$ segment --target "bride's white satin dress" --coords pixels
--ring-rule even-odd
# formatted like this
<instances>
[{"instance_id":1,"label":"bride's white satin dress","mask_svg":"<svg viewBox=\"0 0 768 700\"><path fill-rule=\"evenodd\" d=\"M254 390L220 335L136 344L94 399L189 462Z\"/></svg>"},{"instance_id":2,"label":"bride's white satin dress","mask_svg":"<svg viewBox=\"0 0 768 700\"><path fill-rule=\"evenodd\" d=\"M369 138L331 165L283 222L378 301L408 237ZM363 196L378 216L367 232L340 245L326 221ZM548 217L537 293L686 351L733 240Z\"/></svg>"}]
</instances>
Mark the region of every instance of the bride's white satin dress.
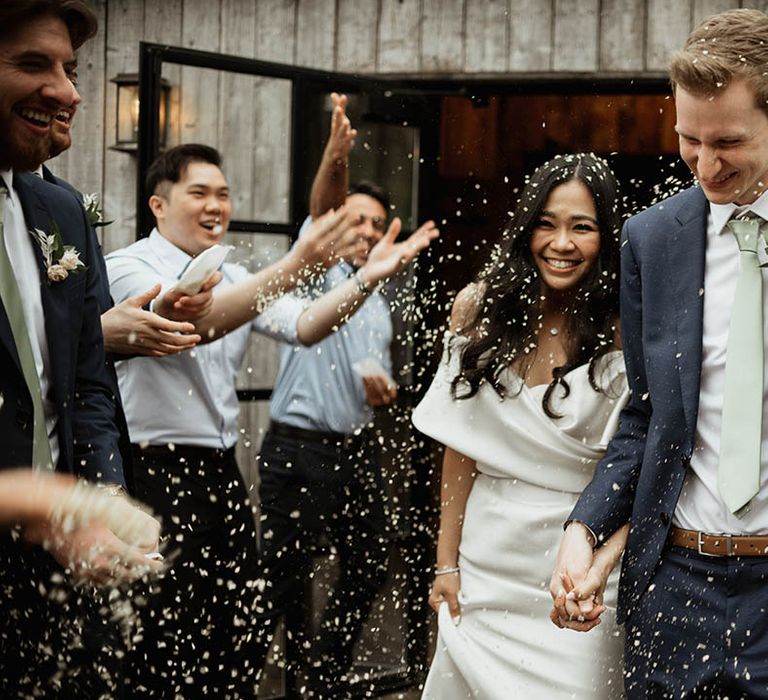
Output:
<instances>
[{"instance_id":1,"label":"bride's white satin dress","mask_svg":"<svg viewBox=\"0 0 768 700\"><path fill-rule=\"evenodd\" d=\"M478 473L467 503L459 553L461 622L455 627L444 603L441 607L436 651L422 697L429 700L497 699L546 700L603 700L623 697L622 682L623 631L614 623L618 570L609 579L601 625L586 634L556 628L548 617L552 605L549 584L565 520L591 476L617 426L618 415L628 397L622 353L613 351L599 360L595 381L608 392L599 394L590 386L586 364L568 373L569 396L558 386L549 405L563 418L551 419L543 412L542 399L547 386L527 387L503 400L486 384L470 400L453 400L450 388L465 339L447 332L443 358L430 389L412 415L418 430L476 461ZM503 379L515 391L521 382L510 370Z\"/></svg>"}]
</instances>

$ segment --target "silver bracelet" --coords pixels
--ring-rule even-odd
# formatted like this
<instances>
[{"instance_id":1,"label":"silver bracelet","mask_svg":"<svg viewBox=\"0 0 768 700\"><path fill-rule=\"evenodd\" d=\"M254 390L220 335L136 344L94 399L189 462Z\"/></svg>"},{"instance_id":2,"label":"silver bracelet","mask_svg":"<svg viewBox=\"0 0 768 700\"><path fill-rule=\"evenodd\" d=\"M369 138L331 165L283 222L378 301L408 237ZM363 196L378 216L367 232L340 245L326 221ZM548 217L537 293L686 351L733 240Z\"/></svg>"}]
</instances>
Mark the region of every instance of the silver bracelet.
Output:
<instances>
[{"instance_id":1,"label":"silver bracelet","mask_svg":"<svg viewBox=\"0 0 768 700\"><path fill-rule=\"evenodd\" d=\"M449 567L442 569L436 569L434 575L437 576L448 574L459 573L460 569L457 565L456 567Z\"/></svg>"},{"instance_id":2,"label":"silver bracelet","mask_svg":"<svg viewBox=\"0 0 768 700\"><path fill-rule=\"evenodd\" d=\"M373 288L370 284L365 282L363 279L359 269L354 272L353 278L356 283L358 291L366 296L372 294Z\"/></svg>"}]
</instances>

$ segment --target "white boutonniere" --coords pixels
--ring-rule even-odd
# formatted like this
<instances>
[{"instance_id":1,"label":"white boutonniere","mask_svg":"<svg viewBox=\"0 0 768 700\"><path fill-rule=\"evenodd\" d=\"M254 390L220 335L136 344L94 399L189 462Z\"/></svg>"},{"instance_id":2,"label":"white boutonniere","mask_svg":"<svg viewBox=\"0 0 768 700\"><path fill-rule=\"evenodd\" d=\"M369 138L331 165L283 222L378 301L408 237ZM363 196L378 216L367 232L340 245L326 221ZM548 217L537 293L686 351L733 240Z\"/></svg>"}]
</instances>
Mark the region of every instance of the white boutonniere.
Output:
<instances>
[{"instance_id":1,"label":"white boutonniere","mask_svg":"<svg viewBox=\"0 0 768 700\"><path fill-rule=\"evenodd\" d=\"M71 245L64 245L60 232L56 223L52 221L51 232L47 234L39 229L33 229L30 233L38 244L43 255L47 273L47 283L64 281L70 274L78 274L84 272L87 268L80 259L80 253Z\"/></svg>"},{"instance_id":2,"label":"white boutonniere","mask_svg":"<svg viewBox=\"0 0 768 700\"><path fill-rule=\"evenodd\" d=\"M100 195L96 193L83 194L83 205L87 215L90 225L94 228L106 226L112 223L112 221L104 221L100 200Z\"/></svg>"}]
</instances>

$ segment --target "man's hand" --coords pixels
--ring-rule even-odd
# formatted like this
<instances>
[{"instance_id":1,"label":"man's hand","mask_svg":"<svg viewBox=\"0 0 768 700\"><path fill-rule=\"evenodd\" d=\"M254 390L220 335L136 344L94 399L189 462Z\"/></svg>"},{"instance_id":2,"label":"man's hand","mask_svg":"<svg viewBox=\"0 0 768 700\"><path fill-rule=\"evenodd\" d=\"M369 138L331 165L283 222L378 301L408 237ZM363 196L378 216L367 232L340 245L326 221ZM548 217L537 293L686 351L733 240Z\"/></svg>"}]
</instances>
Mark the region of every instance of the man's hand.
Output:
<instances>
[{"instance_id":1,"label":"man's hand","mask_svg":"<svg viewBox=\"0 0 768 700\"><path fill-rule=\"evenodd\" d=\"M330 210L320 217L313 220L307 231L301 237L289 255L295 257L298 262L299 276L306 277L334 266L342 259L351 258L365 249L367 244L358 238L352 219L343 205L336 211Z\"/></svg>"},{"instance_id":2,"label":"man's hand","mask_svg":"<svg viewBox=\"0 0 768 700\"><path fill-rule=\"evenodd\" d=\"M147 559L146 552L127 544L120 539L106 526L95 522L81 527L70 528L61 523L54 525L49 524L30 527L24 531L24 538L35 544L40 544L66 569L70 571L75 580L87 582L96 585L112 585L117 583L133 581L160 568L162 563Z\"/></svg>"},{"instance_id":3,"label":"man's hand","mask_svg":"<svg viewBox=\"0 0 768 700\"><path fill-rule=\"evenodd\" d=\"M564 588L558 591L559 595L550 614L553 623L560 627L566 627L580 631L588 631L600 623L599 617L605 609L604 602L604 594L609 576L623 555L629 530L628 523L618 530L593 553L592 564L583 580L577 586L566 576L564 580ZM569 600L579 606L579 614L574 621L564 611Z\"/></svg>"},{"instance_id":4,"label":"man's hand","mask_svg":"<svg viewBox=\"0 0 768 700\"><path fill-rule=\"evenodd\" d=\"M38 516L25 518L27 525L23 532L25 539L46 548L62 566L71 571L76 579L99 585L131 581L162 568L162 563L147 558L145 554L158 551L160 523L124 496L113 496L93 485L57 476L49 478L41 478L36 486L36 500L45 504Z\"/></svg>"},{"instance_id":5,"label":"man's hand","mask_svg":"<svg viewBox=\"0 0 768 700\"><path fill-rule=\"evenodd\" d=\"M108 352L126 355L145 355L155 357L161 357L192 348L201 340L200 336L194 333L195 328L191 323L173 321L152 312L146 311L142 308L158 295L162 285L157 284L145 293L125 300L102 314L101 321L105 347Z\"/></svg>"},{"instance_id":6,"label":"man's hand","mask_svg":"<svg viewBox=\"0 0 768 700\"><path fill-rule=\"evenodd\" d=\"M357 131L351 127L351 123L346 114L347 95L331 92L332 114L329 139L325 148L324 157L328 158L333 165L347 167L349 155L354 146Z\"/></svg>"},{"instance_id":7,"label":"man's hand","mask_svg":"<svg viewBox=\"0 0 768 700\"><path fill-rule=\"evenodd\" d=\"M403 269L425 248L439 235L439 230L431 220L423 224L406 240L400 243L395 243L401 229L401 220L396 217L392 222L383 238L372 248L365 264L360 269L360 273L364 281L370 285L375 285Z\"/></svg>"},{"instance_id":8,"label":"man's hand","mask_svg":"<svg viewBox=\"0 0 768 700\"><path fill-rule=\"evenodd\" d=\"M397 397L397 388L392 379L386 374L377 374L375 375L367 375L362 377L367 403L371 406L376 407L390 404Z\"/></svg>"},{"instance_id":9,"label":"man's hand","mask_svg":"<svg viewBox=\"0 0 768 700\"><path fill-rule=\"evenodd\" d=\"M213 289L223 278L222 274L216 271L206 280L197 294L191 295L186 295L177 290L171 289L155 301L153 311L161 316L174 321L185 321L193 323L209 313L213 304Z\"/></svg>"},{"instance_id":10,"label":"man's hand","mask_svg":"<svg viewBox=\"0 0 768 700\"><path fill-rule=\"evenodd\" d=\"M603 604L596 604L591 595L583 600L575 600L572 591L584 582L593 563L593 539L588 529L581 523L573 521L569 524L562 539L550 583L550 592L554 602L554 609L550 616L554 624L560 627L568 627L582 631L587 631L600 622L592 624L604 610Z\"/></svg>"},{"instance_id":11,"label":"man's hand","mask_svg":"<svg viewBox=\"0 0 768 700\"><path fill-rule=\"evenodd\" d=\"M454 624L458 625L461 617L461 611L458 599L458 595L460 590L460 574L458 572L443 574L435 577L430 592L428 601L431 608L438 614L440 606L443 602L448 604L449 612Z\"/></svg>"}]
</instances>

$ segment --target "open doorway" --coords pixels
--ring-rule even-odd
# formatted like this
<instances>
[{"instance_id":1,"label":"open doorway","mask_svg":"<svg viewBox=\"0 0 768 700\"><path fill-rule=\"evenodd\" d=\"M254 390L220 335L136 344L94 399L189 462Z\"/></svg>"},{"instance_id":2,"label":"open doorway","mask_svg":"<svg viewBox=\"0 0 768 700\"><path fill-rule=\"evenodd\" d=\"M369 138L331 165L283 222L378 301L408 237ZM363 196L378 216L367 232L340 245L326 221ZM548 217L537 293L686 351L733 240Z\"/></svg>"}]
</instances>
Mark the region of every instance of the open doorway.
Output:
<instances>
[{"instance_id":1,"label":"open doorway","mask_svg":"<svg viewBox=\"0 0 768 700\"><path fill-rule=\"evenodd\" d=\"M673 102L669 94L556 94L523 95L500 95L481 98L459 97L442 97L437 164L429 188L433 194L429 215L440 217L444 248L449 251L440 267L446 293L455 293L476 274L485 256L483 251L498 240L528 175L538 166L556 155L586 151L594 152L607 160L620 181L626 213L634 213L692 182L690 173L679 158Z\"/></svg>"}]
</instances>

